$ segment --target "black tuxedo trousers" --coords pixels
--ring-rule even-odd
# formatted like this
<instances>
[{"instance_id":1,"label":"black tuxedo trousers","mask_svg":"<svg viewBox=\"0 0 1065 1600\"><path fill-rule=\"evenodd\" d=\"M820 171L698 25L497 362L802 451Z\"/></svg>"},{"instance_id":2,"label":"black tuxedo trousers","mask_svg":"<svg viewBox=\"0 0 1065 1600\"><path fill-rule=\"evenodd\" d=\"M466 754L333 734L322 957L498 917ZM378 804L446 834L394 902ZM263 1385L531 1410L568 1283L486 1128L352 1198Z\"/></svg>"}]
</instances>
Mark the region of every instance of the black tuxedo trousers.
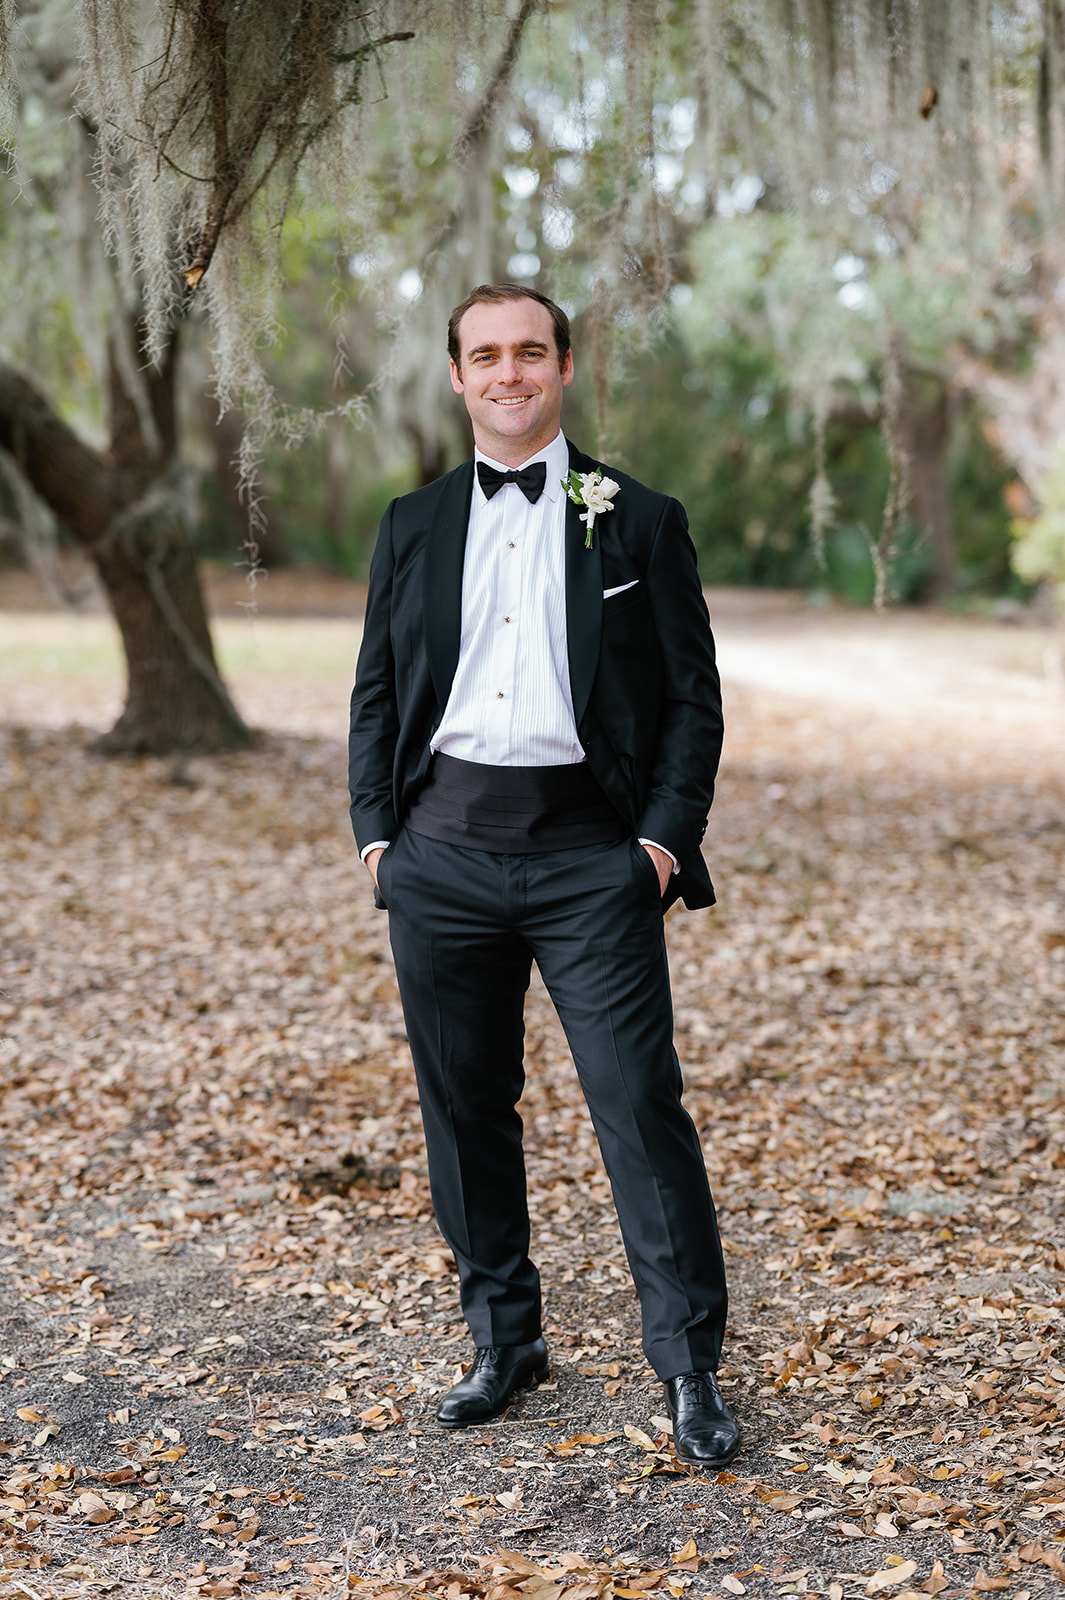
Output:
<instances>
[{"instance_id":1,"label":"black tuxedo trousers","mask_svg":"<svg viewBox=\"0 0 1065 1600\"><path fill-rule=\"evenodd\" d=\"M526 1343L541 1335L540 1279L532 1260L519 1101L523 1087L523 1007L534 959L562 1021L607 1170L642 1313L644 1352L661 1379L718 1367L727 1307L724 1266L714 1210L696 1131L681 1103L681 1073L672 1040L672 1013L659 886L653 862L635 839L537 854L503 855L441 843L403 827L381 859L378 872L419 1089L436 1219L458 1265L463 1310L477 1346Z\"/></svg>"}]
</instances>

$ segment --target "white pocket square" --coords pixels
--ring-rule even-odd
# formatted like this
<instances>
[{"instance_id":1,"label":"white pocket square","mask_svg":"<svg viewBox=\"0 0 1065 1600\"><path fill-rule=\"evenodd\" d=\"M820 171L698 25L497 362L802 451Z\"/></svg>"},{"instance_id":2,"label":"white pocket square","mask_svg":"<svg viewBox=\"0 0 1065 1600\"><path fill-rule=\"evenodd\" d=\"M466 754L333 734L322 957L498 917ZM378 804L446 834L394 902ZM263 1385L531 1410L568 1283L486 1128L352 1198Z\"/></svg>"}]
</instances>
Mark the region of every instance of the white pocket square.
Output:
<instances>
[{"instance_id":1,"label":"white pocket square","mask_svg":"<svg viewBox=\"0 0 1065 1600\"><path fill-rule=\"evenodd\" d=\"M605 600L632 588L638 584L639 580L636 579L622 585L610 588L603 591L603 599Z\"/></svg>"}]
</instances>

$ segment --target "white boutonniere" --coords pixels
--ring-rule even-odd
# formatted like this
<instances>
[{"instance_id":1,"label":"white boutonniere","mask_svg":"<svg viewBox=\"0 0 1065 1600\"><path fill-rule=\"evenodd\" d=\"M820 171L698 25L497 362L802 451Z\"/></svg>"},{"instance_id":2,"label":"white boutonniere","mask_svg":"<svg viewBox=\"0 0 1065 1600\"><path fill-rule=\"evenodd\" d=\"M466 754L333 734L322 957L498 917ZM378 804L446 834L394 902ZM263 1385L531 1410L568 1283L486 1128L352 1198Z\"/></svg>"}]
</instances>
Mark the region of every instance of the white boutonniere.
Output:
<instances>
[{"instance_id":1,"label":"white boutonniere","mask_svg":"<svg viewBox=\"0 0 1065 1600\"><path fill-rule=\"evenodd\" d=\"M596 471L582 474L571 468L567 478L561 481L569 500L585 509L580 519L588 528L584 547L592 549L594 520L599 514L613 509L613 500L619 490L619 484Z\"/></svg>"}]
</instances>

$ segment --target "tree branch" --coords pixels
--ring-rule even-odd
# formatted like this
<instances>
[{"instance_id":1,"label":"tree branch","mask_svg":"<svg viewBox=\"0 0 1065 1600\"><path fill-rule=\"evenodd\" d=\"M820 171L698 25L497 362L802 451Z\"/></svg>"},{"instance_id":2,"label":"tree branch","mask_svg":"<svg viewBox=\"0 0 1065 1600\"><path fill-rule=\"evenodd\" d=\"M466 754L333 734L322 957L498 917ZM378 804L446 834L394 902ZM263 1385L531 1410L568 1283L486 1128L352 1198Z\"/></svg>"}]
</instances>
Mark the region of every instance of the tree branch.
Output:
<instances>
[{"instance_id":1,"label":"tree branch","mask_svg":"<svg viewBox=\"0 0 1065 1600\"><path fill-rule=\"evenodd\" d=\"M523 36L527 25L536 12L542 8L545 0L524 0L512 24L506 43L495 72L483 96L453 148L452 157L459 161L466 161L489 134L498 107L508 86L518 59Z\"/></svg>"},{"instance_id":2,"label":"tree branch","mask_svg":"<svg viewBox=\"0 0 1065 1600\"><path fill-rule=\"evenodd\" d=\"M186 285L194 289L201 280L213 256L231 198L237 187L239 176L231 159L228 128L228 85L226 51L227 24L221 13L219 0L201 0L201 20L212 57L210 91L214 149L214 187L207 209L196 253L184 273Z\"/></svg>"},{"instance_id":3,"label":"tree branch","mask_svg":"<svg viewBox=\"0 0 1065 1600\"><path fill-rule=\"evenodd\" d=\"M524 0L513 23L497 67L482 98L474 109L452 150L453 158L465 165L487 139L498 107L508 86L518 59L524 31L537 10L542 8L544 0ZM456 233L465 215L464 207L461 201L453 207L425 254L422 266L428 266Z\"/></svg>"},{"instance_id":4,"label":"tree branch","mask_svg":"<svg viewBox=\"0 0 1065 1600\"><path fill-rule=\"evenodd\" d=\"M386 44L416 37L412 31L393 32L334 59L343 64L358 63L358 71L329 116L301 131L299 117L306 100L312 74L286 79L275 100L261 95L250 122L241 129L230 129L230 100L226 58L226 27L218 0L201 0L201 16L212 59L209 89L210 110L214 128L212 191L194 255L183 273L188 290L196 289L212 261L223 228L242 214L268 182L278 165L288 156L294 173L309 148L331 125L341 110L357 100L363 62ZM279 103L284 111L274 136L274 149L256 176L249 175L258 150L272 122L277 120ZM314 49L301 52L306 59L317 60ZM297 18L292 27L298 31L304 24ZM543 0L525 0L526 6Z\"/></svg>"},{"instance_id":5,"label":"tree branch","mask_svg":"<svg viewBox=\"0 0 1065 1600\"><path fill-rule=\"evenodd\" d=\"M88 547L106 535L116 515L130 497L131 485L56 414L42 394L21 372L0 362L0 447L9 452L36 493L55 511L79 542Z\"/></svg>"}]
</instances>

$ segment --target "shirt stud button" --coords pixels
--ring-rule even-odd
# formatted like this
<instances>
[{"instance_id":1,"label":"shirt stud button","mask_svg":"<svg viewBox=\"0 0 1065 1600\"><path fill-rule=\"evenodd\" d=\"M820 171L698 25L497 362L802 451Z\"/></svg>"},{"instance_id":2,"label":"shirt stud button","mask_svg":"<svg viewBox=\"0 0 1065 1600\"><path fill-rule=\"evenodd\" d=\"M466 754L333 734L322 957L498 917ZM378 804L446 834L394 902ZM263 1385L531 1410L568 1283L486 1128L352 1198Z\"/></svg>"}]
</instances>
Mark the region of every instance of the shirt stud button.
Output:
<instances>
[{"instance_id":1,"label":"shirt stud button","mask_svg":"<svg viewBox=\"0 0 1065 1600\"><path fill-rule=\"evenodd\" d=\"M498 698L504 698L504 694L501 690L497 695Z\"/></svg>"}]
</instances>

